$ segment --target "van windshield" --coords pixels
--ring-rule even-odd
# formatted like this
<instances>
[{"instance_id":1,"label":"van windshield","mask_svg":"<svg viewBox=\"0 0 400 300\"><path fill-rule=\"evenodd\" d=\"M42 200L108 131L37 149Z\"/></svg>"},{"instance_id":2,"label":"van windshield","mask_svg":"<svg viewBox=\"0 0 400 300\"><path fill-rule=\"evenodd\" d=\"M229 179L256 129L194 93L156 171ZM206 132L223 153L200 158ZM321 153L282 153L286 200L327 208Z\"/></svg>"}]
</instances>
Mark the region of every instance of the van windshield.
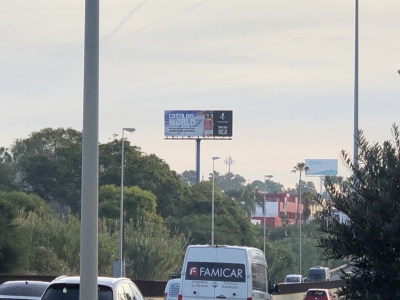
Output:
<instances>
[{"instance_id":1,"label":"van windshield","mask_svg":"<svg viewBox=\"0 0 400 300\"><path fill-rule=\"evenodd\" d=\"M309 270L307 278L308 283L309 282L321 281L325 281L327 280L326 275L326 271L323 269L319 270Z\"/></svg>"},{"instance_id":2,"label":"van windshield","mask_svg":"<svg viewBox=\"0 0 400 300\"><path fill-rule=\"evenodd\" d=\"M51 285L46 291L41 300L79 300L79 284L64 284L60 283ZM98 285L98 300L113 300L113 292L111 288L106 286Z\"/></svg>"}]
</instances>

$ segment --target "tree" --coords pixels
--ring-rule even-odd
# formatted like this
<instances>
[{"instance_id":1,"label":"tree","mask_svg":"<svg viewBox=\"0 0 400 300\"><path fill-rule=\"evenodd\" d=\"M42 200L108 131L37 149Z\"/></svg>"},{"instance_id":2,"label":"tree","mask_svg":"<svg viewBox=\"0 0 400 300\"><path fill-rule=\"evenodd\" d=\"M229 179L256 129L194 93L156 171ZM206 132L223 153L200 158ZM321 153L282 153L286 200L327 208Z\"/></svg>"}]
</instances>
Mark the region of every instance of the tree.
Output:
<instances>
[{"instance_id":1,"label":"tree","mask_svg":"<svg viewBox=\"0 0 400 300\"><path fill-rule=\"evenodd\" d=\"M0 195L0 267L0 273L4 274L8 273L12 273L19 270L21 268L27 263L29 253L28 249L29 239L26 232L22 227L15 223L15 219L18 214L18 210L17 206L14 206L12 202L7 199L7 193L1 192Z\"/></svg>"},{"instance_id":2,"label":"tree","mask_svg":"<svg viewBox=\"0 0 400 300\"><path fill-rule=\"evenodd\" d=\"M162 222L161 218L156 213L156 198L154 194L148 191L145 191L135 186L133 187L124 187L124 206L125 216L127 220L132 219L138 220L139 218L143 218L148 221ZM120 188L113 185L104 185L100 187L99 194L99 217L102 218L119 219L120 215Z\"/></svg>"},{"instance_id":3,"label":"tree","mask_svg":"<svg viewBox=\"0 0 400 300\"><path fill-rule=\"evenodd\" d=\"M308 171L309 169L309 167L305 165L306 164L302 162L298 162L293 168L292 173L299 173L299 176L298 191L299 189L298 196L300 200L301 196L300 194L301 192L301 185L303 185L302 179L302 173ZM299 204L297 207L297 219L299 215Z\"/></svg>"},{"instance_id":4,"label":"tree","mask_svg":"<svg viewBox=\"0 0 400 300\"><path fill-rule=\"evenodd\" d=\"M324 234L319 241L319 247L323 248L327 259L348 259L356 275L346 281L346 285L339 293L349 299L365 299L373 294L377 294L383 299L398 299L400 295L400 167L400 133L397 125L393 125L392 130L394 141L386 141L381 145L377 143L368 143L361 130L358 142L359 147L358 164L353 164L350 156L346 151L341 152L342 159L352 174L340 189L330 176L325 178L325 187L331 198L331 201L325 201L321 198L317 201L324 207L317 221L320 229ZM343 221L333 215L337 210L345 214L350 220Z\"/></svg>"},{"instance_id":5,"label":"tree","mask_svg":"<svg viewBox=\"0 0 400 300\"><path fill-rule=\"evenodd\" d=\"M56 203L62 206L69 206L73 213L80 213L81 166L81 143L82 137L80 132L70 128L66 129L60 128L56 129L46 128L38 132L34 132L26 139L17 140L14 144L11 151L13 156L14 168L21 178L22 184L26 192L35 193L48 203Z\"/></svg>"},{"instance_id":6,"label":"tree","mask_svg":"<svg viewBox=\"0 0 400 300\"><path fill-rule=\"evenodd\" d=\"M211 198L212 192L212 185L209 181L204 181L191 187L191 192L189 196L190 201L185 201L186 204L181 207L180 214L174 217L167 218L165 222L174 228L177 228L186 234L190 235L194 243L203 244L208 244L211 240L211 230L212 208ZM215 189L215 243L222 244L251 245L258 244L254 234L254 227L239 208L238 204L229 197L227 197L217 186Z\"/></svg>"},{"instance_id":7,"label":"tree","mask_svg":"<svg viewBox=\"0 0 400 300\"><path fill-rule=\"evenodd\" d=\"M196 171L192 170L188 170L190 171L185 171L182 173L181 173L180 177L182 181L190 186L191 186L197 183L198 182L196 176Z\"/></svg>"},{"instance_id":8,"label":"tree","mask_svg":"<svg viewBox=\"0 0 400 300\"><path fill-rule=\"evenodd\" d=\"M124 156L125 160L124 175L124 184L127 186L136 186L144 190L152 192L157 197L157 213L164 217L178 214L181 206L189 189L187 185L180 180L180 176L174 171L170 169L169 165L163 160L153 154L148 155L140 151L140 147L131 146L129 141L124 141L125 145L125 151ZM120 185L121 176L120 172L121 168L121 141L115 138L106 144L101 144L99 148L100 154L100 166L99 181L100 185L111 184L116 186Z\"/></svg>"},{"instance_id":9,"label":"tree","mask_svg":"<svg viewBox=\"0 0 400 300\"><path fill-rule=\"evenodd\" d=\"M19 188L16 182L16 175L12 167L13 163L11 154L7 151L9 150L3 147L0 147L0 191L9 191L18 190Z\"/></svg>"},{"instance_id":10,"label":"tree","mask_svg":"<svg viewBox=\"0 0 400 300\"><path fill-rule=\"evenodd\" d=\"M172 273L180 272L185 251L189 241L184 235L175 231L170 232L164 225L160 223L141 220L140 222L129 222L126 227L126 237L125 242L127 267L126 270L128 278L159 280L165 280L169 279Z\"/></svg>"},{"instance_id":11,"label":"tree","mask_svg":"<svg viewBox=\"0 0 400 300\"><path fill-rule=\"evenodd\" d=\"M240 186L240 187L236 189L226 190L225 195L229 197L237 203L239 207L243 209L247 218L251 219L252 214L255 212L255 207L256 203L255 200L256 194L255 196L256 190L249 184L245 186Z\"/></svg>"},{"instance_id":12,"label":"tree","mask_svg":"<svg viewBox=\"0 0 400 300\"><path fill-rule=\"evenodd\" d=\"M278 183L270 179L269 179L264 182L259 180L256 180L251 183L251 185L254 189L257 188L263 191L267 190L267 193L280 193L284 191L284 186L280 183Z\"/></svg>"},{"instance_id":13,"label":"tree","mask_svg":"<svg viewBox=\"0 0 400 300\"><path fill-rule=\"evenodd\" d=\"M217 185L221 190L226 191L239 188L245 184L246 182L245 178L237 174L236 175L232 173L227 173L223 175L216 171L214 171L215 173L214 179L215 181L215 185ZM211 172L209 175L209 180L212 181L213 174Z\"/></svg>"}]
</instances>

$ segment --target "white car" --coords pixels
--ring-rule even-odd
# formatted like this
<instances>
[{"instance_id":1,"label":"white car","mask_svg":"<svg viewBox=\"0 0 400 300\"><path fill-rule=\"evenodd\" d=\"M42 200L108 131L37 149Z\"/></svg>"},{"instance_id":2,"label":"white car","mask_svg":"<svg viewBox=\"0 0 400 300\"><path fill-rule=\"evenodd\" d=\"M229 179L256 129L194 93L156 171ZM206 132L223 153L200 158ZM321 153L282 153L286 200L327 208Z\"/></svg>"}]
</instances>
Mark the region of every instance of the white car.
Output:
<instances>
[{"instance_id":1,"label":"white car","mask_svg":"<svg viewBox=\"0 0 400 300\"><path fill-rule=\"evenodd\" d=\"M164 293L164 300L178 300L179 291L181 280L181 278L174 278L176 279L171 279L167 282Z\"/></svg>"},{"instance_id":2,"label":"white car","mask_svg":"<svg viewBox=\"0 0 400 300\"><path fill-rule=\"evenodd\" d=\"M45 290L49 286L50 282L40 281L33 281L28 280L24 281L7 281L0 285L0 299L14 299L35 300L40 300Z\"/></svg>"},{"instance_id":3,"label":"white car","mask_svg":"<svg viewBox=\"0 0 400 300\"><path fill-rule=\"evenodd\" d=\"M124 278L98 277L98 300L119 300L123 299L130 300L144 300L143 296L138 288L129 278ZM43 300L79 300L79 296L80 276L60 276L51 282L51 283L41 298Z\"/></svg>"},{"instance_id":4,"label":"white car","mask_svg":"<svg viewBox=\"0 0 400 300\"><path fill-rule=\"evenodd\" d=\"M290 274L285 277L284 284L291 284L298 283L302 283L303 279L302 281L302 275L296 274Z\"/></svg>"}]
</instances>

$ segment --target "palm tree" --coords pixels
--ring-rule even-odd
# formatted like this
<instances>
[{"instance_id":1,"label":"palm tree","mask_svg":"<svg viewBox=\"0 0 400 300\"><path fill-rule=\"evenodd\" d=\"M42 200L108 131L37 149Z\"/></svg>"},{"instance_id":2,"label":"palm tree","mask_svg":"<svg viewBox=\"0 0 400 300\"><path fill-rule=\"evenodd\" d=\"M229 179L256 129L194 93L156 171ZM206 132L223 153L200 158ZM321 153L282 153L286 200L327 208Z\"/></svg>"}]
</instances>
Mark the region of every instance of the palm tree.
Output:
<instances>
[{"instance_id":1,"label":"palm tree","mask_svg":"<svg viewBox=\"0 0 400 300\"><path fill-rule=\"evenodd\" d=\"M299 191L299 204L297 207L297 219L299 215L299 207L301 203L300 204L301 194L300 196L301 190L301 183L302 173L308 171L309 169L309 167L305 165L306 164L302 162L298 162L293 168L294 169L290 172L293 173L299 173L299 181L298 185Z\"/></svg>"}]
</instances>

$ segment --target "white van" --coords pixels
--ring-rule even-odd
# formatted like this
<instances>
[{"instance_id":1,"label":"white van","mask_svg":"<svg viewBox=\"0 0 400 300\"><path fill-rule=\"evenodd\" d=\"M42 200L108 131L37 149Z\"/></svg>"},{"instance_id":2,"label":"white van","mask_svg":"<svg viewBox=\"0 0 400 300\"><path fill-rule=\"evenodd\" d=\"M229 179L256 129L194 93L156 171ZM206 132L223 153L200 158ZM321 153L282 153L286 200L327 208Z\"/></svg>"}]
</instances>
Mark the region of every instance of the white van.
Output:
<instances>
[{"instance_id":1,"label":"white van","mask_svg":"<svg viewBox=\"0 0 400 300\"><path fill-rule=\"evenodd\" d=\"M329 268L318 266L317 266L309 269L307 277L307 282L311 282L328 281L330 280L330 273Z\"/></svg>"},{"instance_id":2,"label":"white van","mask_svg":"<svg viewBox=\"0 0 400 300\"><path fill-rule=\"evenodd\" d=\"M267 265L264 254L261 250L249 247L212 245L194 245L187 248L183 264L181 276L181 283L179 293L178 300L197 300L201 299L216 300L220 299L229 300L250 300L254 299L271 300L271 287L268 281L268 276Z\"/></svg>"}]
</instances>

